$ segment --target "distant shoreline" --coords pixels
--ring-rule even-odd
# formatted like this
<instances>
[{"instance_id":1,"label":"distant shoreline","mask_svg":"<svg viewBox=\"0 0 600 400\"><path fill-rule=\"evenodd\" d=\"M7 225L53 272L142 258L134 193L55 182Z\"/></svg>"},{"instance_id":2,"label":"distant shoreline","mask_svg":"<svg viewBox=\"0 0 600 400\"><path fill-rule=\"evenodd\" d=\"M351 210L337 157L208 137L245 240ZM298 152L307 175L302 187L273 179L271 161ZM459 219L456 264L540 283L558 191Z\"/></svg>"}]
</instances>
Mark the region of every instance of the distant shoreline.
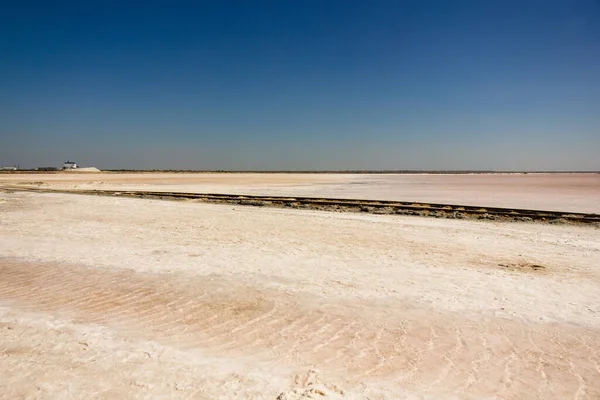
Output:
<instances>
[{"instance_id":1,"label":"distant shoreline","mask_svg":"<svg viewBox=\"0 0 600 400\"><path fill-rule=\"evenodd\" d=\"M142 174L151 173L195 173L218 174L363 174L367 175L372 174L402 174L409 175L413 174L436 175L465 175L476 174L480 175L491 174L594 174L600 174L600 171L491 171L469 170L401 170L395 171L391 170L371 171L360 170L334 171L325 170L321 171L315 171L311 170L305 171L300 170L296 171L275 171L237 170L233 171L219 170L148 170L111 169L91 172L76 171L78 174L83 173L97 174L100 173L138 173ZM75 171L49 171L29 170L24 169L13 171L0 171L0 174L68 174L75 173Z\"/></svg>"}]
</instances>

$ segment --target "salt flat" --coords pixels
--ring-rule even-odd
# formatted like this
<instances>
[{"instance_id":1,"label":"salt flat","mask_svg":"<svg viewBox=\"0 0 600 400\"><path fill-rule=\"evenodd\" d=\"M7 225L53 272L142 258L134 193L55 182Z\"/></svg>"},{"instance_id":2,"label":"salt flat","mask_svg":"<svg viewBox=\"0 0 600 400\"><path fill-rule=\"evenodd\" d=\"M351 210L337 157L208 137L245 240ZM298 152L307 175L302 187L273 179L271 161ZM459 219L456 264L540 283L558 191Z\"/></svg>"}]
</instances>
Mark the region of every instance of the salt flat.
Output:
<instances>
[{"instance_id":1,"label":"salt flat","mask_svg":"<svg viewBox=\"0 0 600 400\"><path fill-rule=\"evenodd\" d=\"M56 174L0 174L0 184L23 184L35 182L41 186L63 188L172 191L320 197L350 198L426 202L495 207L505 207L577 212L600 213L600 174L436 174L323 174L179 173L118 173L90 174L60 173Z\"/></svg>"},{"instance_id":2,"label":"salt flat","mask_svg":"<svg viewBox=\"0 0 600 400\"><path fill-rule=\"evenodd\" d=\"M430 399L483 398L600 399L600 229L584 226L427 219L418 217L353 214L119 198L14 192L0 195L0 398L201 398L288 399L311 398ZM291 184L284 180L282 190L318 189L314 181ZM230 185L251 187L245 180ZM338 184L321 177L324 186Z\"/></svg>"}]
</instances>

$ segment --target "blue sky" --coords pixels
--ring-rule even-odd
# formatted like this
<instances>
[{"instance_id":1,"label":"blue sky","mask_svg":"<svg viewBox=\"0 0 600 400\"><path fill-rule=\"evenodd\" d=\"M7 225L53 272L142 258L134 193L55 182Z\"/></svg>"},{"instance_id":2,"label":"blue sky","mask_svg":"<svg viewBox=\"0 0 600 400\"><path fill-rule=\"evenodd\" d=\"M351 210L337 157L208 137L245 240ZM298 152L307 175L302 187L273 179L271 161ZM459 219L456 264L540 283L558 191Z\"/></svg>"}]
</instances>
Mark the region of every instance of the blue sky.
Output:
<instances>
[{"instance_id":1,"label":"blue sky","mask_svg":"<svg viewBox=\"0 0 600 400\"><path fill-rule=\"evenodd\" d=\"M0 163L32 167L61 164L66 158L102 168L163 168L253 170L390 169L600 170L600 2L596 1L275 1L11 2L3 5L0 14Z\"/></svg>"}]
</instances>

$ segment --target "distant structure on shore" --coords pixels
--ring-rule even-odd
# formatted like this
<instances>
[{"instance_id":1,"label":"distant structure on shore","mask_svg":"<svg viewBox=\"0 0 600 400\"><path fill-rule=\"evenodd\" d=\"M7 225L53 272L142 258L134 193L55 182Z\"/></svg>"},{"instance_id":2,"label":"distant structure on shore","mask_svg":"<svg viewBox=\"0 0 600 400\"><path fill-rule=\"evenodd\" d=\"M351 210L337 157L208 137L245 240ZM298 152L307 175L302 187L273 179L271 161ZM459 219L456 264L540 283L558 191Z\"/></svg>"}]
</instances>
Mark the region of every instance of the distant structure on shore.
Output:
<instances>
[{"instance_id":1,"label":"distant structure on shore","mask_svg":"<svg viewBox=\"0 0 600 400\"><path fill-rule=\"evenodd\" d=\"M0 166L0 170L5 171L15 171L19 169L19 167L17 166Z\"/></svg>"},{"instance_id":2,"label":"distant structure on shore","mask_svg":"<svg viewBox=\"0 0 600 400\"><path fill-rule=\"evenodd\" d=\"M66 161L63 166L62 169L63 170L69 170L76 169L78 168L76 163L71 161Z\"/></svg>"},{"instance_id":3,"label":"distant structure on shore","mask_svg":"<svg viewBox=\"0 0 600 400\"><path fill-rule=\"evenodd\" d=\"M101 172L100 170L94 167L79 167L76 162L70 161L66 161L61 168L51 167L39 167L35 169L38 171L43 171L47 172L56 171L81 172Z\"/></svg>"}]
</instances>

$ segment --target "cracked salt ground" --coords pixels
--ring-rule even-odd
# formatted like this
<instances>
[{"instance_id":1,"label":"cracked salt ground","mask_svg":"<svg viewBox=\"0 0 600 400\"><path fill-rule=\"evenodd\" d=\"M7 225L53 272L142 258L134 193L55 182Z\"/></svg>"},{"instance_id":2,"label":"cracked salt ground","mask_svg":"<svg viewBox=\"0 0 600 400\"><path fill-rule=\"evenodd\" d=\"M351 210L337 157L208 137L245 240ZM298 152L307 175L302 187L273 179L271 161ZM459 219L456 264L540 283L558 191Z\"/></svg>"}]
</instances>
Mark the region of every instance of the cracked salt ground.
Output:
<instances>
[{"instance_id":1,"label":"cracked salt ground","mask_svg":"<svg viewBox=\"0 0 600 400\"><path fill-rule=\"evenodd\" d=\"M600 230L584 227L427 220L405 217L339 215L293 210L232 210L226 206L154 202L61 195L19 194L19 207L3 214L0 251L0 398L146 398L151 397L289 399L320 398L586 398L600 398L600 314L592 312L600 301L599 277ZM12 194L1 195L10 204Z\"/></svg>"}]
</instances>

